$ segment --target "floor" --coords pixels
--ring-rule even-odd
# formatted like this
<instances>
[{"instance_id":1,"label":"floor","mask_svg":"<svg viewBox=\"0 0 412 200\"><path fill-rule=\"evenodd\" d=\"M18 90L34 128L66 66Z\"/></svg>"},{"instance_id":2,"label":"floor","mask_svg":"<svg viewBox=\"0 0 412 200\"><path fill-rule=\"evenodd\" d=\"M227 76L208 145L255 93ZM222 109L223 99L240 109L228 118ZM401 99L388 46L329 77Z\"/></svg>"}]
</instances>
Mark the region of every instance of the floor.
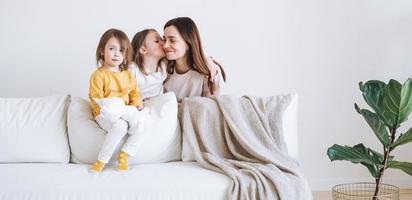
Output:
<instances>
[{"instance_id":1,"label":"floor","mask_svg":"<svg viewBox=\"0 0 412 200\"><path fill-rule=\"evenodd\" d=\"M313 192L314 198L314 200L332 200L332 196L331 192L323 192L316 191L318 192ZM412 200L412 189L402 189L401 191L400 200Z\"/></svg>"}]
</instances>

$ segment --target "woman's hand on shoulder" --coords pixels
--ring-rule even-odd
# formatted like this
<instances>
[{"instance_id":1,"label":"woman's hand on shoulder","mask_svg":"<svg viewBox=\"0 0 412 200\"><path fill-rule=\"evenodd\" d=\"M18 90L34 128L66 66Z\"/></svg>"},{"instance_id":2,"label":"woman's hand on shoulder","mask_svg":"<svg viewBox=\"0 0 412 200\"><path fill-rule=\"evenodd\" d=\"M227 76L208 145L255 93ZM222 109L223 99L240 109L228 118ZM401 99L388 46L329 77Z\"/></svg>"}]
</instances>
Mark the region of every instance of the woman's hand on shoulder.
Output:
<instances>
[{"instance_id":1,"label":"woman's hand on shoulder","mask_svg":"<svg viewBox=\"0 0 412 200\"><path fill-rule=\"evenodd\" d=\"M213 82L215 81L215 77L216 77L219 71L219 66L214 62L212 57L206 56L207 65L211 74L211 81Z\"/></svg>"}]
</instances>

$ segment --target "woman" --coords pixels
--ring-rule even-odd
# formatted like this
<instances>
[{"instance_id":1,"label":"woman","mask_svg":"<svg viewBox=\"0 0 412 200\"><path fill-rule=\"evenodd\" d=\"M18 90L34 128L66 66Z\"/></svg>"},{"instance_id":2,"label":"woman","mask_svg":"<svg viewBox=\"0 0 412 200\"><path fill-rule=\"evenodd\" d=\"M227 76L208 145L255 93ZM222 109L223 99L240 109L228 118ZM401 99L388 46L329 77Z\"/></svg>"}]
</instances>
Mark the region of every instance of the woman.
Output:
<instances>
[{"instance_id":1,"label":"woman","mask_svg":"<svg viewBox=\"0 0 412 200\"><path fill-rule=\"evenodd\" d=\"M166 92L173 91L177 98L178 102L181 102L183 98L194 96L210 96L219 94L219 91L224 84L225 79L225 74L222 67L212 59L204 55L198 30L193 20L187 17L180 17L168 21L164 27L163 47L165 51L168 62L167 71L170 75L166 81L164 87Z\"/></svg>"}]
</instances>

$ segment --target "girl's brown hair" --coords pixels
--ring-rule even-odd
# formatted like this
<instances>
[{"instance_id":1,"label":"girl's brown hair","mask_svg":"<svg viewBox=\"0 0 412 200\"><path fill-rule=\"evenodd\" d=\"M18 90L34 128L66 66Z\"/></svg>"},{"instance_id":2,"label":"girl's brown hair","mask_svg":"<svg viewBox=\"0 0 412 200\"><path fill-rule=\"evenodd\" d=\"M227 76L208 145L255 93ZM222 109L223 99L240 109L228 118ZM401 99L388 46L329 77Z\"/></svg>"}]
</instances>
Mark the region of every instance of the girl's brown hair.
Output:
<instances>
[{"instance_id":1,"label":"girl's brown hair","mask_svg":"<svg viewBox=\"0 0 412 200\"><path fill-rule=\"evenodd\" d=\"M139 50L145 43L146 38L148 34L152 31L157 32L155 29L146 29L136 33L133 38L131 43L134 53L132 57L132 61L136 63L139 69L143 74L147 75L147 74L144 69L143 64L143 57L140 55Z\"/></svg>"},{"instance_id":2,"label":"girl's brown hair","mask_svg":"<svg viewBox=\"0 0 412 200\"><path fill-rule=\"evenodd\" d=\"M212 83L210 71L206 63L206 59L203 51L199 32L193 20L187 17L178 17L170 20L164 25L164 29L170 26L176 27L182 37L189 46L188 55L188 63L190 68L208 77L208 86L210 90L212 95L213 95L216 90L216 83ZM168 73L170 74L174 73L176 61L169 61L167 69ZM220 68L224 81L226 81L226 76L224 71L220 64L214 61Z\"/></svg>"},{"instance_id":3,"label":"girl's brown hair","mask_svg":"<svg viewBox=\"0 0 412 200\"><path fill-rule=\"evenodd\" d=\"M96 52L96 63L102 65L104 62L104 54L105 46L109 40L113 37L119 40L122 52L124 59L123 63L119 66L122 71L127 69L128 64L131 62L133 53L133 49L132 48L129 40L127 36L123 31L116 29L113 28L108 30L101 36Z\"/></svg>"}]
</instances>

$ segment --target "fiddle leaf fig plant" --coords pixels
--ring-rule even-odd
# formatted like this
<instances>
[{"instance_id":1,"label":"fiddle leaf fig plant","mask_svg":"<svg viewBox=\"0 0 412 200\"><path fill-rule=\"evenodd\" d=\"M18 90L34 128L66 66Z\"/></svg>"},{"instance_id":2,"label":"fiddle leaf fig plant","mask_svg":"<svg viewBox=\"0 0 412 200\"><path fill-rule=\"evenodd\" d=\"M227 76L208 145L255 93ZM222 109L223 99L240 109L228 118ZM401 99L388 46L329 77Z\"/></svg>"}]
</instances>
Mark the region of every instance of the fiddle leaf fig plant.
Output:
<instances>
[{"instance_id":1,"label":"fiddle leaf fig plant","mask_svg":"<svg viewBox=\"0 0 412 200\"><path fill-rule=\"evenodd\" d=\"M412 127L403 133L398 133L397 130L403 122L407 121L408 117L412 110L412 80L410 77L403 85L395 80L390 80L387 84L381 81L375 80L370 80L365 83L361 82L359 84L360 90L366 103L371 107L373 111L366 109L361 109L355 102L355 109L365 120L371 128L383 147L383 152L378 152L367 147L362 143L352 146L354 147L335 144L327 149L327 155L331 161L344 160L363 165L367 168L375 180L376 186L373 200L376 199L385 170L388 168L400 169L407 174L412 176L412 163L408 162L394 160L394 158L391 154L396 147L412 142Z\"/></svg>"}]
</instances>

